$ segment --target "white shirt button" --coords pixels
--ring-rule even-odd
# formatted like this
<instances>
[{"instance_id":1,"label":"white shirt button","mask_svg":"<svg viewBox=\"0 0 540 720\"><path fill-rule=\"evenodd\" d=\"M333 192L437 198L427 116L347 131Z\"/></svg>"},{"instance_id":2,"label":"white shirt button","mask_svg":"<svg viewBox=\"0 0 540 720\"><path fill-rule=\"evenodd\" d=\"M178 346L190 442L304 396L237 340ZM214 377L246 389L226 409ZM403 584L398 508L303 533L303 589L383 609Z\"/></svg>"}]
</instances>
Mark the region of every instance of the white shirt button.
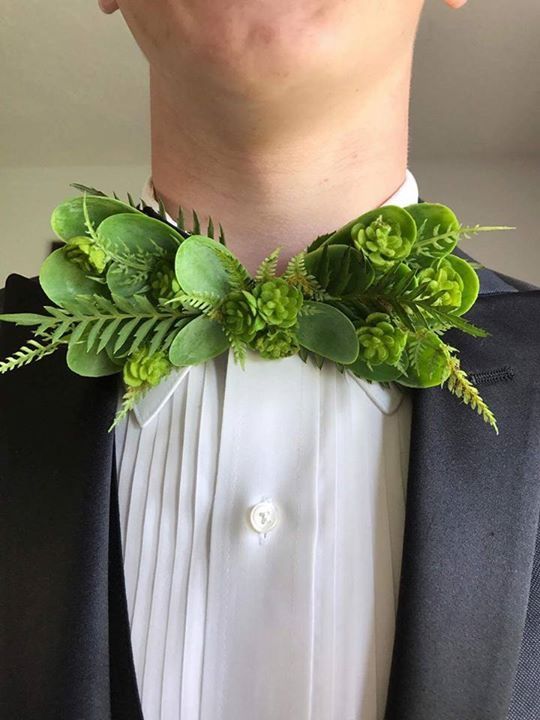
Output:
<instances>
[{"instance_id":1,"label":"white shirt button","mask_svg":"<svg viewBox=\"0 0 540 720\"><path fill-rule=\"evenodd\" d=\"M252 527L257 533L266 534L276 526L278 522L278 513L275 504L269 500L264 500L251 508L250 517L250 522Z\"/></svg>"}]
</instances>

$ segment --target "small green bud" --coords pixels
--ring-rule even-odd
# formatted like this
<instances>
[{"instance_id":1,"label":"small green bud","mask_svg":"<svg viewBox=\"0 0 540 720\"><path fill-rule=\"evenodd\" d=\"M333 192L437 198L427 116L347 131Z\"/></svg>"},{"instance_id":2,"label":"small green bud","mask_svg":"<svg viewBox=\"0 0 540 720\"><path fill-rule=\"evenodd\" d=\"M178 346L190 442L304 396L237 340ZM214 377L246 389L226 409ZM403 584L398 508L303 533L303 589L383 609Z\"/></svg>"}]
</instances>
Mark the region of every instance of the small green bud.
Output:
<instances>
[{"instance_id":1,"label":"small green bud","mask_svg":"<svg viewBox=\"0 0 540 720\"><path fill-rule=\"evenodd\" d=\"M255 297L249 292L241 290L236 290L229 293L226 297L221 306L222 320L223 325L230 334L245 342L251 342L257 332L263 328L265 324L263 319L258 315L257 301Z\"/></svg>"},{"instance_id":2,"label":"small green bud","mask_svg":"<svg viewBox=\"0 0 540 720\"><path fill-rule=\"evenodd\" d=\"M107 257L104 251L98 247L93 239L87 236L77 236L70 239L65 246L65 253L68 260L78 265L87 273L95 273L102 274L105 269L107 262Z\"/></svg>"},{"instance_id":3,"label":"small green bud","mask_svg":"<svg viewBox=\"0 0 540 720\"><path fill-rule=\"evenodd\" d=\"M384 270L393 264L402 260L409 255L412 247L412 241L402 235L398 224L394 227L385 221L382 215L365 227L359 222L351 228L351 234L355 247L362 252L374 267Z\"/></svg>"},{"instance_id":4,"label":"small green bud","mask_svg":"<svg viewBox=\"0 0 540 720\"><path fill-rule=\"evenodd\" d=\"M420 285L425 285L426 291L423 297L431 297L444 290L444 293L432 304L435 306L450 306L456 308L461 307L464 283L462 278L459 273L454 270L450 262L442 260L434 267L426 268L418 273L418 281Z\"/></svg>"},{"instance_id":5,"label":"small green bud","mask_svg":"<svg viewBox=\"0 0 540 720\"><path fill-rule=\"evenodd\" d=\"M253 294L257 300L257 304L258 310L261 316L267 324L283 328L288 328L296 325L298 313L303 303L303 296L300 290L290 285L284 279L278 278L258 284L254 289Z\"/></svg>"},{"instance_id":6,"label":"small green bud","mask_svg":"<svg viewBox=\"0 0 540 720\"><path fill-rule=\"evenodd\" d=\"M358 357L372 367L383 363L393 365L398 362L405 347L407 337L407 333L394 325L389 315L385 313L372 313L365 319L365 324L358 329L358 334L360 349Z\"/></svg>"},{"instance_id":7,"label":"small green bud","mask_svg":"<svg viewBox=\"0 0 540 720\"><path fill-rule=\"evenodd\" d=\"M148 348L144 347L138 349L133 355L129 356L123 368L123 379L125 384L130 387L139 388L145 385L151 387L156 385L169 374L172 366L165 352L159 351L151 355L148 352Z\"/></svg>"},{"instance_id":8,"label":"small green bud","mask_svg":"<svg viewBox=\"0 0 540 720\"><path fill-rule=\"evenodd\" d=\"M296 354L299 349L299 344L296 336L294 332L288 329L277 328L273 329L269 329L258 334L252 346L261 356L267 359L277 359L287 357Z\"/></svg>"}]
</instances>

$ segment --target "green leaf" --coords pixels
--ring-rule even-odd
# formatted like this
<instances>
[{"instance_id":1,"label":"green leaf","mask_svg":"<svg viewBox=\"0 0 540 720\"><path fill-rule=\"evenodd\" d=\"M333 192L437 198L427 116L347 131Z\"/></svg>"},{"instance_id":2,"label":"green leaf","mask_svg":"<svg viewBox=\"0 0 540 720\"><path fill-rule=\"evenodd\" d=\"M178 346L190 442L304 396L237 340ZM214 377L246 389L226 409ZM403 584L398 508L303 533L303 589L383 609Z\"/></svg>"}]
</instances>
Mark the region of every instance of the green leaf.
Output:
<instances>
[{"instance_id":1,"label":"green leaf","mask_svg":"<svg viewBox=\"0 0 540 720\"><path fill-rule=\"evenodd\" d=\"M107 292L105 286L87 277L80 266L68 260L65 254L65 248L60 248L49 255L41 266L39 274L40 285L48 297L55 303L63 307L69 307L78 295L101 295Z\"/></svg>"},{"instance_id":2,"label":"green leaf","mask_svg":"<svg viewBox=\"0 0 540 720\"><path fill-rule=\"evenodd\" d=\"M411 257L423 264L423 258L427 260L444 257L451 253L457 244L459 237L460 224L454 212L449 208L441 204L419 203L406 207L407 211L411 214L418 228L418 234L416 242L412 249Z\"/></svg>"},{"instance_id":3,"label":"green leaf","mask_svg":"<svg viewBox=\"0 0 540 720\"><path fill-rule=\"evenodd\" d=\"M474 304L478 297L480 286L479 276L469 262L453 254L446 256L446 260L450 263L452 267L460 276L463 282L462 301L459 309L455 311L455 315L462 315L468 311Z\"/></svg>"},{"instance_id":4,"label":"green leaf","mask_svg":"<svg viewBox=\"0 0 540 720\"><path fill-rule=\"evenodd\" d=\"M112 361L104 350L98 353L94 351L88 352L86 339L82 338L76 342L70 341L68 346L67 359L68 368L79 375L87 377L100 377L114 374L119 372L119 366Z\"/></svg>"},{"instance_id":5,"label":"green leaf","mask_svg":"<svg viewBox=\"0 0 540 720\"><path fill-rule=\"evenodd\" d=\"M222 299L233 289L238 289L242 288L248 273L235 256L226 249L222 244L205 236L193 235L184 241L178 250L176 255L175 268L177 279L185 293L190 295L209 293Z\"/></svg>"},{"instance_id":6,"label":"green leaf","mask_svg":"<svg viewBox=\"0 0 540 720\"><path fill-rule=\"evenodd\" d=\"M412 338L408 341L406 350L409 360L409 366L406 375L402 375L399 380L400 384L415 388L426 388L439 386L450 376L449 353L444 342L433 332L426 332L419 338Z\"/></svg>"},{"instance_id":7,"label":"green leaf","mask_svg":"<svg viewBox=\"0 0 540 720\"><path fill-rule=\"evenodd\" d=\"M147 216L141 213L123 213L108 217L100 224L97 232L99 244L110 256L119 261L128 253L133 255L137 258L149 253L158 258L168 255L172 256L183 241L182 237L175 229L159 220ZM156 252L159 248L163 253Z\"/></svg>"},{"instance_id":8,"label":"green leaf","mask_svg":"<svg viewBox=\"0 0 540 720\"><path fill-rule=\"evenodd\" d=\"M353 324L342 312L331 306L321 303L308 301L304 303L298 319L297 337L301 346L321 356L341 364L348 365L356 360L359 350L358 338Z\"/></svg>"},{"instance_id":9,"label":"green leaf","mask_svg":"<svg viewBox=\"0 0 540 720\"><path fill-rule=\"evenodd\" d=\"M347 245L326 245L305 255L304 262L307 270L329 294L335 297L347 297L357 295L365 290L372 284L374 277L373 268L365 262L363 255L357 250Z\"/></svg>"},{"instance_id":10,"label":"green leaf","mask_svg":"<svg viewBox=\"0 0 540 720\"><path fill-rule=\"evenodd\" d=\"M386 382L395 381L402 377L403 371L395 365L381 364L370 367L361 359L357 358L355 362L347 366L347 369L353 372L357 377L376 382Z\"/></svg>"},{"instance_id":11,"label":"green leaf","mask_svg":"<svg viewBox=\"0 0 540 720\"><path fill-rule=\"evenodd\" d=\"M54 233L62 240L66 242L75 236L89 235L84 216L83 207L84 196L79 196L65 200L54 209L51 218L51 226ZM86 203L90 220L95 229L104 219L118 213L135 213L142 216L141 212L120 201L104 196L86 195Z\"/></svg>"},{"instance_id":12,"label":"green leaf","mask_svg":"<svg viewBox=\"0 0 540 720\"><path fill-rule=\"evenodd\" d=\"M225 352L229 347L229 342L220 324L205 316L199 316L192 320L179 331L171 344L169 352L169 359L174 366L188 366L203 363Z\"/></svg>"},{"instance_id":13,"label":"green leaf","mask_svg":"<svg viewBox=\"0 0 540 720\"><path fill-rule=\"evenodd\" d=\"M11 314L0 314L0 321L14 323L21 326L30 326L39 325L45 322L50 322L54 320L50 316L31 313L19 313Z\"/></svg>"},{"instance_id":14,"label":"green leaf","mask_svg":"<svg viewBox=\"0 0 540 720\"><path fill-rule=\"evenodd\" d=\"M112 295L128 298L145 290L148 282L148 271L130 269L118 262L111 262L106 276L107 284Z\"/></svg>"}]
</instances>

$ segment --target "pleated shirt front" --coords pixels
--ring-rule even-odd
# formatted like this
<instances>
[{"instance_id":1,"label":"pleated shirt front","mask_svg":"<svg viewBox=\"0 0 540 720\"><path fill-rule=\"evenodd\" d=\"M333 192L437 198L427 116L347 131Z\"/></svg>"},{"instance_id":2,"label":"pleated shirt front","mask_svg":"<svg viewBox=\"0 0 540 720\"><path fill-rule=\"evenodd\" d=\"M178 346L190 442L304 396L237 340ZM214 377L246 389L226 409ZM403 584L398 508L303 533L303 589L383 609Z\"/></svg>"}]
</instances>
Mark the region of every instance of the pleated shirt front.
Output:
<instances>
[{"instance_id":1,"label":"pleated shirt front","mask_svg":"<svg viewBox=\"0 0 540 720\"><path fill-rule=\"evenodd\" d=\"M401 559L411 410L410 399L399 390L366 383L328 363L321 370L296 356L272 362L249 352L244 370L227 355L176 373L152 391L116 430L118 474L124 565L134 661L145 720L379 720L383 718L391 660ZM415 202L416 185L410 173L394 204ZM151 178L147 179L144 200L151 202Z\"/></svg>"}]
</instances>

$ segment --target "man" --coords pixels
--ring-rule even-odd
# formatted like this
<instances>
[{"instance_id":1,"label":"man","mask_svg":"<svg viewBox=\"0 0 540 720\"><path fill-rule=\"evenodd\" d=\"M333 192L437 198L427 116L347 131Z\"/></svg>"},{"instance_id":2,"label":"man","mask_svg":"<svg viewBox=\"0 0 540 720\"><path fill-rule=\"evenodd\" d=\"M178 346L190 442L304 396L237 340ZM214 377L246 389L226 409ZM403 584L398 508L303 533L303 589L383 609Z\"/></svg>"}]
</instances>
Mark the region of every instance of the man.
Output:
<instances>
[{"instance_id":1,"label":"man","mask_svg":"<svg viewBox=\"0 0 540 720\"><path fill-rule=\"evenodd\" d=\"M3 557L2 717L24 720L233 720L529 720L540 717L540 552L535 551L540 507L538 379L540 294L517 281L482 270L482 295L470 317L492 334L484 340L453 336L464 364L495 411L502 431L498 437L449 395L437 389L412 393L357 381L327 365L320 371L296 357L268 363L249 357L244 371L225 357L174 375L151 392L113 435L106 432L117 403L116 379L89 380L70 374L58 354L0 380L0 474L3 496ZM226 230L229 248L252 270L279 244L285 261L316 237L381 204L407 205L419 201L416 183L407 169L408 103L413 46L422 0L271 1L251 2L99 0L104 13L120 9L150 65L152 114L152 171L142 195L154 207L161 198L172 222L179 204L219 219ZM7 312L39 310L45 299L34 281L10 276L4 304ZM18 327L2 327L2 357L17 348L26 335Z\"/></svg>"}]
</instances>

